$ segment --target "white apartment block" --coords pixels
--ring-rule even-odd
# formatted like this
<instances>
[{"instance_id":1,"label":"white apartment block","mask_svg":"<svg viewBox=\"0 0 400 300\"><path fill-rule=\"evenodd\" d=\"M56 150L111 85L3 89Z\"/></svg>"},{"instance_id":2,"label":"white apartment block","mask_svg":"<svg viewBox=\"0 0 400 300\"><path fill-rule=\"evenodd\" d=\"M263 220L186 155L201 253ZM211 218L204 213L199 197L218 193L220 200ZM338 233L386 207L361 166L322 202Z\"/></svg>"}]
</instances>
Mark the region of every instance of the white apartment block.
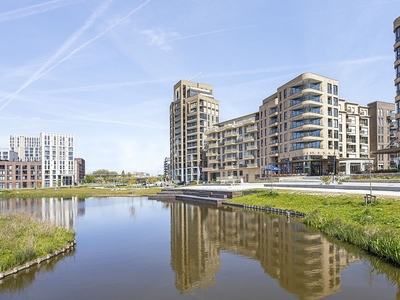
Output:
<instances>
[{"instance_id":1,"label":"white apartment block","mask_svg":"<svg viewBox=\"0 0 400 300\"><path fill-rule=\"evenodd\" d=\"M181 80L174 87L174 99L170 106L170 178L173 180L178 180L186 182L204 180L203 167L203 163L205 131L214 124L219 122L219 101L214 99L214 92L212 86L204 84Z\"/></svg>"},{"instance_id":2,"label":"white apartment block","mask_svg":"<svg viewBox=\"0 0 400 300\"><path fill-rule=\"evenodd\" d=\"M18 153L19 161L24 162L29 162L40 161L41 157L40 138L37 136L27 136L9 135L9 144L10 150L14 151Z\"/></svg>"},{"instance_id":3,"label":"white apartment block","mask_svg":"<svg viewBox=\"0 0 400 300\"><path fill-rule=\"evenodd\" d=\"M12 150L6 149L1 150L0 148L0 160L3 161L17 162L18 160L18 153Z\"/></svg>"},{"instance_id":4,"label":"white apartment block","mask_svg":"<svg viewBox=\"0 0 400 300\"><path fill-rule=\"evenodd\" d=\"M216 124L211 128L206 131L206 136L207 148L206 157L207 164L203 170L208 173L206 179L209 181L234 182L247 182L259 178L260 174L260 170L258 132L258 112L233 119Z\"/></svg>"},{"instance_id":5,"label":"white apartment block","mask_svg":"<svg viewBox=\"0 0 400 300\"><path fill-rule=\"evenodd\" d=\"M42 161L42 187L46 187L69 186L73 185L74 179L74 136L70 134L51 133L41 132L39 137L31 136L32 137L22 136L10 135L10 150L17 152L20 161Z\"/></svg>"}]
</instances>

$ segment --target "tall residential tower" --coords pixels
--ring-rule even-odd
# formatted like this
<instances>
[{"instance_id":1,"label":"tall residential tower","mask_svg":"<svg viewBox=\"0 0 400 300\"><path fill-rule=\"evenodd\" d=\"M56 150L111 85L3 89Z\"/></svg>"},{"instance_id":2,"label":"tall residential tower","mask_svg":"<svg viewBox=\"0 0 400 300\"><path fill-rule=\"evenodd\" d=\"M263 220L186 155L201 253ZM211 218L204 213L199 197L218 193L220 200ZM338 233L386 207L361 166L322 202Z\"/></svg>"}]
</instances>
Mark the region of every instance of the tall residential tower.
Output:
<instances>
[{"instance_id":1,"label":"tall residential tower","mask_svg":"<svg viewBox=\"0 0 400 300\"><path fill-rule=\"evenodd\" d=\"M204 180L202 167L203 167L204 132L214 124L219 122L219 101L214 99L214 91L212 86L204 84L181 80L174 87L174 99L170 106L170 176L172 180L178 180L186 182Z\"/></svg>"}]
</instances>

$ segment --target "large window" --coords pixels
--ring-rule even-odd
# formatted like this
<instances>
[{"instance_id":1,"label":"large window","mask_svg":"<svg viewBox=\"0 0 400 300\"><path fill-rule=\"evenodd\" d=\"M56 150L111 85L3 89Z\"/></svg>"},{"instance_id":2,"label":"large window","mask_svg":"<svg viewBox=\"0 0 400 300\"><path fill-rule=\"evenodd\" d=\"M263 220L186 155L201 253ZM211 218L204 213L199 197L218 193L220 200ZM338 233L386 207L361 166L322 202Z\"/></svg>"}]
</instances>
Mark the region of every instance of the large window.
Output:
<instances>
[{"instance_id":1,"label":"large window","mask_svg":"<svg viewBox=\"0 0 400 300\"><path fill-rule=\"evenodd\" d=\"M395 35L396 39L395 37L396 42L400 41L400 28L399 26L396 30Z\"/></svg>"}]
</instances>

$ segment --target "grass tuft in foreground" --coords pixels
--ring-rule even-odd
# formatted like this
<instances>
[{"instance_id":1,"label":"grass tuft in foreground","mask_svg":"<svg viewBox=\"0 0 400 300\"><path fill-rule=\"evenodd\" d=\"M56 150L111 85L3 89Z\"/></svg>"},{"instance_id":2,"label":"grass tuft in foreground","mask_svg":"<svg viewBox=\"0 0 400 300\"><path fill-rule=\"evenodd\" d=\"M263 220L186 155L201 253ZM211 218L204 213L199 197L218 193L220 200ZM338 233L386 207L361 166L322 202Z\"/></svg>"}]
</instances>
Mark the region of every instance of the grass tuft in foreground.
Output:
<instances>
[{"instance_id":1,"label":"grass tuft in foreground","mask_svg":"<svg viewBox=\"0 0 400 300\"><path fill-rule=\"evenodd\" d=\"M232 199L232 202L253 205L292 210L306 213L308 215L302 220L306 224L312 226L320 230L326 234L337 238L343 241L356 245L369 252L389 260L400 266L400 202L393 198L386 198L380 197L377 204L373 205L364 205L364 201L363 196L355 195L310 194L298 192L288 192L270 193L264 190L253 190L248 195Z\"/></svg>"},{"instance_id":2,"label":"grass tuft in foreground","mask_svg":"<svg viewBox=\"0 0 400 300\"><path fill-rule=\"evenodd\" d=\"M9 213L5 214L0 214L0 271L5 271L34 259L61 249L74 240L75 236L74 232L56 226L48 222L44 222L39 220L27 213Z\"/></svg>"}]
</instances>

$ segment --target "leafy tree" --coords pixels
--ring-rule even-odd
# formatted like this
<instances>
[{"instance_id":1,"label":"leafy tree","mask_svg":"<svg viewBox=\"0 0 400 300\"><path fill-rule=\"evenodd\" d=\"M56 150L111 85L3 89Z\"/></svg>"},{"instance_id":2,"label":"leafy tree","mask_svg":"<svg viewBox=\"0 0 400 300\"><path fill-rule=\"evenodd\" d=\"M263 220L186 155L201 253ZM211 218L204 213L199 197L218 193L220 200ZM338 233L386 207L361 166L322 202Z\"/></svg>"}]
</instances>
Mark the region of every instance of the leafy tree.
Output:
<instances>
[{"instance_id":1,"label":"leafy tree","mask_svg":"<svg viewBox=\"0 0 400 300\"><path fill-rule=\"evenodd\" d=\"M95 176L94 176L90 174L86 174L84 178L83 177L83 182L86 183L94 183L96 180Z\"/></svg>"}]
</instances>

